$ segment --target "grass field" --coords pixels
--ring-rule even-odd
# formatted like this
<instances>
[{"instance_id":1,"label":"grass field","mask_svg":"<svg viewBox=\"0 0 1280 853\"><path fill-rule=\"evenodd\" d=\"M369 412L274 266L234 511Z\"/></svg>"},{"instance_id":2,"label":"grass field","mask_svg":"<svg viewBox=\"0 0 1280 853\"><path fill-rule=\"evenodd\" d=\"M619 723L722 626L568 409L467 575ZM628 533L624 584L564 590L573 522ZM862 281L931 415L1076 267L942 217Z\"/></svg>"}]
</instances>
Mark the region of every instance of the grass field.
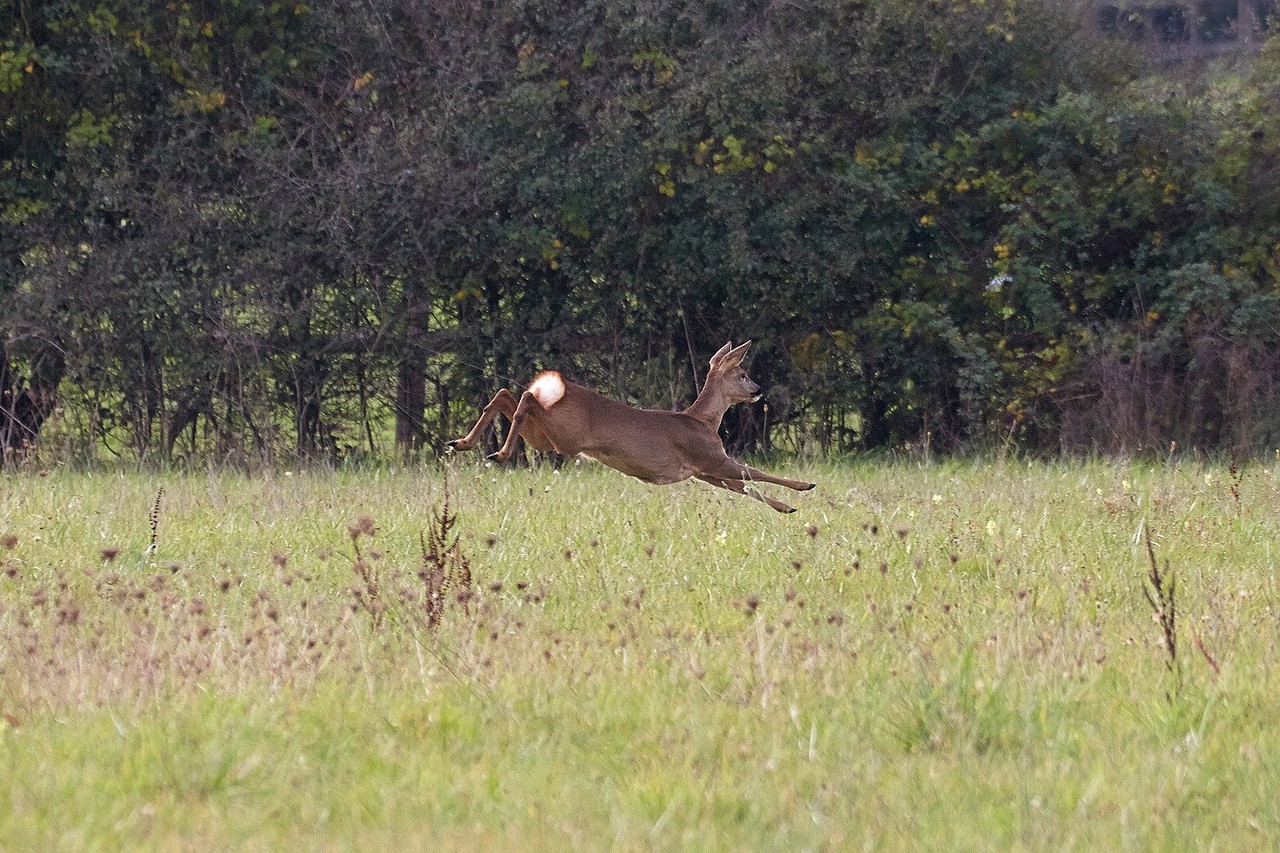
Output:
<instances>
[{"instance_id":1,"label":"grass field","mask_svg":"<svg viewBox=\"0 0 1280 853\"><path fill-rule=\"evenodd\" d=\"M592 464L502 471L467 458L414 470L206 475L34 472L0 478L0 849L480 849L1266 849L1280 844L1280 615L1273 546L1280 531L1280 466L966 463L819 466L771 462L768 469L819 481L790 517L697 483L654 489ZM439 535L446 480L456 527ZM1159 606L1174 580L1175 625ZM1164 580L1151 589L1152 556Z\"/></svg>"}]
</instances>

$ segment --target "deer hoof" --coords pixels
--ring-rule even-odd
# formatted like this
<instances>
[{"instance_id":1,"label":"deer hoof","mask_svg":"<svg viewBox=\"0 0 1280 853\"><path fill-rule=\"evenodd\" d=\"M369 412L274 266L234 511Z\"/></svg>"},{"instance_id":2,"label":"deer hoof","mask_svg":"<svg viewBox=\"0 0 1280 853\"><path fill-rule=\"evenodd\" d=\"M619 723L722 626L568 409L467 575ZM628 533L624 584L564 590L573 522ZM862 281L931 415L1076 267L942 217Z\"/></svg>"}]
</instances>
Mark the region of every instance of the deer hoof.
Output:
<instances>
[{"instance_id":1,"label":"deer hoof","mask_svg":"<svg viewBox=\"0 0 1280 853\"><path fill-rule=\"evenodd\" d=\"M501 450L488 456L487 458L492 461L499 463L505 463L509 458L509 454L504 454Z\"/></svg>"},{"instance_id":2,"label":"deer hoof","mask_svg":"<svg viewBox=\"0 0 1280 853\"><path fill-rule=\"evenodd\" d=\"M809 483L804 489L805 491L815 489L817 484L815 483Z\"/></svg>"}]
</instances>

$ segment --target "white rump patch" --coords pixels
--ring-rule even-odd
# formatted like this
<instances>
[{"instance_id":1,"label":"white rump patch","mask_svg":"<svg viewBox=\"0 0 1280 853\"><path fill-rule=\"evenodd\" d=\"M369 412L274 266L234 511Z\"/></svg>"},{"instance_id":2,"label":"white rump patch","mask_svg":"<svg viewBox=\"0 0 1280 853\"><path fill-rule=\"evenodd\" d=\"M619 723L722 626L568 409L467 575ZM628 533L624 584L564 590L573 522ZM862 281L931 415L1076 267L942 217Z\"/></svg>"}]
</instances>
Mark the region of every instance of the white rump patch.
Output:
<instances>
[{"instance_id":1,"label":"white rump patch","mask_svg":"<svg viewBox=\"0 0 1280 853\"><path fill-rule=\"evenodd\" d=\"M533 394L544 409L549 408L561 400L566 390L566 383L558 372L548 371L538 375L530 385L528 391Z\"/></svg>"}]
</instances>

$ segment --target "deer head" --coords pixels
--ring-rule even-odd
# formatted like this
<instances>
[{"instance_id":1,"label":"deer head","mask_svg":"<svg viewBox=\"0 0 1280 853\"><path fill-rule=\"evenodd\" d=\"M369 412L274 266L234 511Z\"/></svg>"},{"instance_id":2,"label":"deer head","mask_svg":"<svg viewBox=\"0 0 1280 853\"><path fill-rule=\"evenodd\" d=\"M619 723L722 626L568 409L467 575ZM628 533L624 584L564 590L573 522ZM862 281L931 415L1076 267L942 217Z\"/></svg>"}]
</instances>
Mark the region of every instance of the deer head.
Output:
<instances>
[{"instance_id":1,"label":"deer head","mask_svg":"<svg viewBox=\"0 0 1280 853\"><path fill-rule=\"evenodd\" d=\"M752 342L748 341L735 348L731 342L725 344L710 360L710 370L705 387L710 387L714 384L718 388L727 406L743 402L754 402L760 399L763 390L748 375L742 365L743 359Z\"/></svg>"}]
</instances>

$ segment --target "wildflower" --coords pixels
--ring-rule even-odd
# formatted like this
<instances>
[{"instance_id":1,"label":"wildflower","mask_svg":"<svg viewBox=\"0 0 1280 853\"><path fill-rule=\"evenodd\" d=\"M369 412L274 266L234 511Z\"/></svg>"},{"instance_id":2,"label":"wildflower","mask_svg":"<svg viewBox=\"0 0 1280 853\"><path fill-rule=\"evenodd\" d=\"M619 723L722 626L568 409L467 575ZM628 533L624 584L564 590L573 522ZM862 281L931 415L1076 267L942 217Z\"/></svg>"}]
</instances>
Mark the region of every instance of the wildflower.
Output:
<instances>
[{"instance_id":1,"label":"wildflower","mask_svg":"<svg viewBox=\"0 0 1280 853\"><path fill-rule=\"evenodd\" d=\"M935 493L932 497L932 501L935 505L939 505L943 502L943 498L941 494Z\"/></svg>"}]
</instances>

